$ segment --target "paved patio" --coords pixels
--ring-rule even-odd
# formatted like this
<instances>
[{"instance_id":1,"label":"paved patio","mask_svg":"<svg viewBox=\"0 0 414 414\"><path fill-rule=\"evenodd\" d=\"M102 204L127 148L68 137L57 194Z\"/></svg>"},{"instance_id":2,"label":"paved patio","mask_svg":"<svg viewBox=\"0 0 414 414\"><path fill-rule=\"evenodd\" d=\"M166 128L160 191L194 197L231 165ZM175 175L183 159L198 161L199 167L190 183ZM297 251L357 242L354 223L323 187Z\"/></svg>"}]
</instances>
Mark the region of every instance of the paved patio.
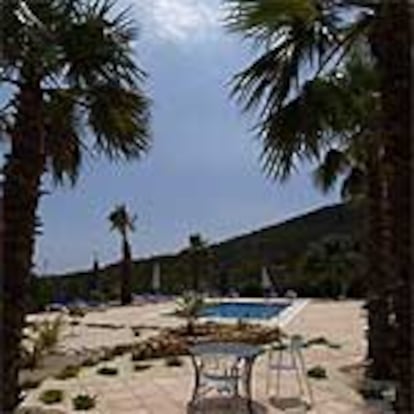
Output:
<instances>
[{"instance_id":1,"label":"paved patio","mask_svg":"<svg viewBox=\"0 0 414 414\"><path fill-rule=\"evenodd\" d=\"M46 389L61 389L65 391L65 402L53 405L53 409L59 409L66 413L72 413L71 398L80 393L87 393L97 397L96 408L87 412L94 414L178 414L195 412L188 406L193 384L193 370L189 358L183 358L183 365L179 367L167 367L164 360L149 360L150 368L142 371L135 372L129 355L125 355L112 361L89 368L83 368L78 378L62 381L54 379L46 379L38 390L30 391L22 406L41 406L38 399L39 394ZM358 394L350 387L344 374L339 371L340 367L360 362L365 352L364 328L365 324L365 316L360 302L354 301L329 302L323 301L311 301L284 329L289 333L299 333L309 339L322 336L341 345L341 349L331 349L324 346L316 346L305 350L304 355L308 368L320 364L327 370L328 380L311 380L316 404L308 413L329 414L338 414L379 413L383 411L367 406ZM256 361L253 374L253 385L254 407L256 413L302 413L306 411L303 405L297 403L296 383L290 373L282 377L282 399L276 400L265 393L265 356ZM152 305L145 308L115 309L101 317L89 313L83 322L90 320L102 322L103 317L111 321L118 320L122 324L146 325L150 327L162 323L179 323L175 318L161 316L169 310L167 305ZM231 405L226 401L213 398L204 404L202 412L214 414L225 413L246 413L243 400ZM118 376L106 377L97 374L96 370L103 365L119 367ZM101 343L100 339L92 341L92 336L88 341L89 346Z\"/></svg>"}]
</instances>

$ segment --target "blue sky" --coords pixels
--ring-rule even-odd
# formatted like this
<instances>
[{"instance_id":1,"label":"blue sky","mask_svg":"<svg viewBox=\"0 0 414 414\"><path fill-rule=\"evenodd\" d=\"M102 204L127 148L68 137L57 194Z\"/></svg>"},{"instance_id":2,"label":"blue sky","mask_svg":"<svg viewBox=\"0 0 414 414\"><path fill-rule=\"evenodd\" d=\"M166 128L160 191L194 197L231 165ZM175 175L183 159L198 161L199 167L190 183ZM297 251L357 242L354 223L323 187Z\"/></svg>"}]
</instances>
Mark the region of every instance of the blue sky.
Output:
<instances>
[{"instance_id":1,"label":"blue sky","mask_svg":"<svg viewBox=\"0 0 414 414\"><path fill-rule=\"evenodd\" d=\"M236 36L225 33L220 22L222 12L219 7L220 0L135 0L132 10L141 27L141 36L135 47L139 61L150 76L146 86L152 101L153 148L143 160L126 164L86 159L79 182L75 188L59 188L43 198L40 212L44 226L44 233L38 240L36 259L38 271L59 272L89 268L95 252L102 264L118 260L120 252L118 236L111 232L106 217L114 205L125 202L130 210L138 215L137 230L131 237L134 258L145 257L153 254L177 251L185 247L190 233L200 232L212 243L268 225L338 200L338 195L323 196L313 188L309 166L301 168L299 172L283 185L273 183L262 174L258 160L259 148L249 130L254 119L241 115L239 109L229 98L228 80L253 57L252 50ZM45 188L52 189L51 185L45 179Z\"/></svg>"}]
</instances>

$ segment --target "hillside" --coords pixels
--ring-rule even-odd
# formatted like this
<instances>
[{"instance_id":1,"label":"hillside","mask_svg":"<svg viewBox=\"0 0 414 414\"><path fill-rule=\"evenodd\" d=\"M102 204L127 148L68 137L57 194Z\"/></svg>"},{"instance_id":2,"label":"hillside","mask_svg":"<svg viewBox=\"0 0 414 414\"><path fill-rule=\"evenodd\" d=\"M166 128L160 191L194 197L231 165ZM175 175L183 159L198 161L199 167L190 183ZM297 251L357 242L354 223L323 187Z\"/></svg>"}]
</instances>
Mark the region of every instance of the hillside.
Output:
<instances>
[{"instance_id":1,"label":"hillside","mask_svg":"<svg viewBox=\"0 0 414 414\"><path fill-rule=\"evenodd\" d=\"M358 224L358 211L353 207L343 204L339 204L322 208L287 221L211 245L208 265L205 269L202 285L211 289L217 289L224 284L239 288L259 281L261 267L265 265L271 270L272 278L277 274L278 283L291 284L289 277L293 263L308 249L310 244L317 242L331 235L343 235L355 237L354 230L360 228ZM87 272L75 273L39 279L36 282L38 295L43 297L42 302L52 295L54 300L69 300L75 297L85 297L88 291L98 289L106 298L117 297L118 269L116 263L101 269L97 275ZM190 285L192 275L187 252L183 251L176 254L160 256L135 261L133 287L136 292L150 290L153 263L157 262L161 264L163 289L165 292L178 293Z\"/></svg>"}]
</instances>

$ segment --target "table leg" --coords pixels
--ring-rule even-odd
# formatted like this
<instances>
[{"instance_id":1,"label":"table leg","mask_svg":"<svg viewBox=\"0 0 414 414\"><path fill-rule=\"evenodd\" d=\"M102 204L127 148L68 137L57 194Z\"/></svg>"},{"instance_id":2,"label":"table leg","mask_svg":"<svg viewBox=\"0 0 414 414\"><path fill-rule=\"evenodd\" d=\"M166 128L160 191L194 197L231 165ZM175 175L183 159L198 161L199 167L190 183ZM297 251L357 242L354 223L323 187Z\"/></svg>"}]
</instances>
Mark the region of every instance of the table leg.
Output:
<instances>
[{"instance_id":1,"label":"table leg","mask_svg":"<svg viewBox=\"0 0 414 414\"><path fill-rule=\"evenodd\" d=\"M244 386L246 394L247 400L247 406L249 414L253 414L253 405L251 389L251 377L253 364L253 360L249 359L246 359L245 364L245 375L244 382L245 382Z\"/></svg>"},{"instance_id":2,"label":"table leg","mask_svg":"<svg viewBox=\"0 0 414 414\"><path fill-rule=\"evenodd\" d=\"M200 373L201 367L199 367L195 358L193 355L191 359L194 367L195 372L193 393L192 394L192 398L190 404L193 405L195 404L198 396L198 392L200 384Z\"/></svg>"}]
</instances>

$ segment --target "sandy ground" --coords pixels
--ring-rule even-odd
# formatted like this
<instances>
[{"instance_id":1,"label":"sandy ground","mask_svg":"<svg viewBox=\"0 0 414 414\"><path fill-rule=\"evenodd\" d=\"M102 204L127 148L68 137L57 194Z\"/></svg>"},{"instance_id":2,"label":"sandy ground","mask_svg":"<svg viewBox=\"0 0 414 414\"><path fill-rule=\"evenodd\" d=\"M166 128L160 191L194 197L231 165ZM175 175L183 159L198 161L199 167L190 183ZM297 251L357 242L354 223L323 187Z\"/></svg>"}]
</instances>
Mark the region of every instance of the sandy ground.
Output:
<instances>
[{"instance_id":1,"label":"sandy ground","mask_svg":"<svg viewBox=\"0 0 414 414\"><path fill-rule=\"evenodd\" d=\"M65 391L65 401L52 407L64 413L74 413L71 400L75 395L87 393L96 397L96 407L88 412L92 414L150 414L207 413L214 414L247 412L244 400L234 401L211 394L211 398L198 405L197 410L188 404L191 398L194 379L194 371L189 358L183 358L183 365L179 367L167 367L164 360L149 361L150 369L135 372L129 354L95 367L82 369L78 378L63 381L52 378L45 380L39 388L28 393L21 407L42 407L37 397L46 389L61 389ZM365 353L364 329L366 321L361 301L312 301L288 323L285 329L289 334L302 334L306 339L322 337L340 345L340 349L331 349L325 346L315 346L303 351L307 369L321 364L326 370L329 378L320 380L312 379L310 383L315 403L307 413L330 414L365 414L385 413L376 407L368 407L358 394L348 384L349 380L338 368L361 362ZM115 308L102 312L93 312L84 317L80 326L75 327L75 332L68 331L62 345L64 350L90 348L106 344L116 344L134 341L131 326L141 326L144 337L151 335L156 327L176 325L183 322L169 315L174 305L170 303L135 307ZM267 357L266 353L256 360L252 376L253 404L254 413L306 413L305 401L311 402L308 395L299 400L297 378L291 371L282 372L280 393L276 398L274 382L275 372L271 372L272 384L270 392L266 393ZM120 373L113 377L106 377L96 374L97 369L102 365L117 366ZM108 323L123 326L117 329L87 328L89 323L96 324Z\"/></svg>"}]
</instances>

